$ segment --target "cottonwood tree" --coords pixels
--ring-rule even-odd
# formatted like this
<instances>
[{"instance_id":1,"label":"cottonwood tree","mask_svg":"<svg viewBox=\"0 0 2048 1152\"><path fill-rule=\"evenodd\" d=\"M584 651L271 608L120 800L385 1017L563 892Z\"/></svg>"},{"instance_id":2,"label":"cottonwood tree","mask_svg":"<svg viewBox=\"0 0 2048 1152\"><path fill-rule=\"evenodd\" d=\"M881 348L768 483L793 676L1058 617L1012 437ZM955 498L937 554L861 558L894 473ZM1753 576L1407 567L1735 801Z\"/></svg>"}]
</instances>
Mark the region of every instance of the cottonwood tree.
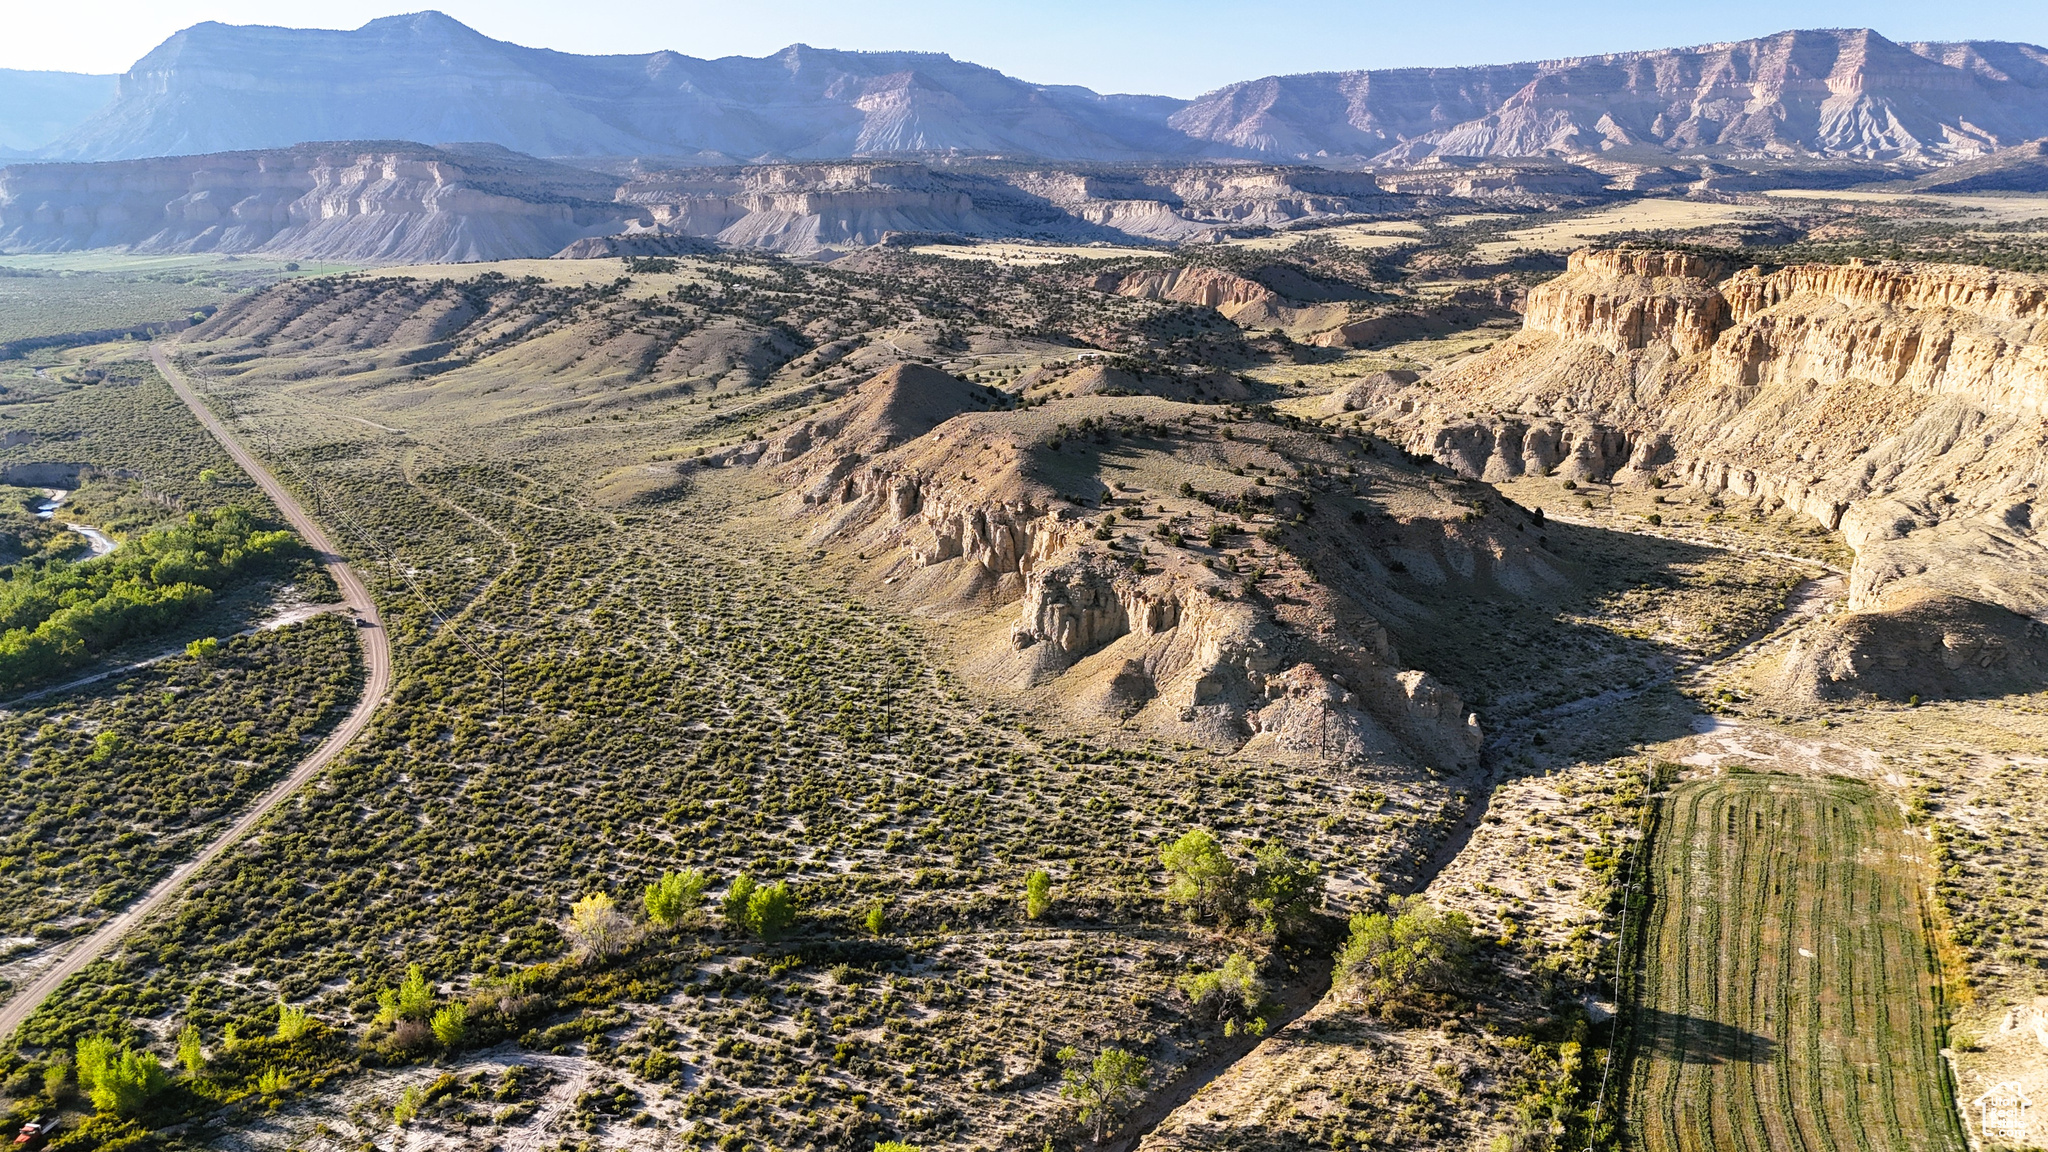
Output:
<instances>
[{"instance_id":1,"label":"cottonwood tree","mask_svg":"<svg viewBox=\"0 0 2048 1152\"><path fill-rule=\"evenodd\" d=\"M1388 913L1358 914L1352 918L1350 936L1337 955L1338 979L1364 993L1370 1002L1394 1002L1414 992L1447 996L1462 991L1470 975L1470 958L1475 946L1469 919L1461 912L1442 912L1418 895L1394 901Z\"/></svg>"},{"instance_id":2,"label":"cottonwood tree","mask_svg":"<svg viewBox=\"0 0 2048 1152\"><path fill-rule=\"evenodd\" d=\"M467 1011L465 1006L459 1003L451 1003L436 1011L431 1020L431 1027L436 1039L446 1048L452 1049L459 1046L467 1035Z\"/></svg>"},{"instance_id":3,"label":"cottonwood tree","mask_svg":"<svg viewBox=\"0 0 2048 1152\"><path fill-rule=\"evenodd\" d=\"M1078 1118L1081 1123L1091 1125L1093 1141L1100 1143L1107 1131L1139 1098L1146 1084L1148 1059L1119 1048L1105 1048L1090 1062L1083 1062L1076 1049L1068 1047L1060 1050L1055 1057L1065 1066L1060 1096L1080 1103Z\"/></svg>"},{"instance_id":4,"label":"cottonwood tree","mask_svg":"<svg viewBox=\"0 0 2048 1152\"><path fill-rule=\"evenodd\" d=\"M757 888L750 894L746 911L747 927L764 941L773 942L781 938L795 921L796 911L794 896L786 882L779 881L773 885Z\"/></svg>"},{"instance_id":5,"label":"cottonwood tree","mask_svg":"<svg viewBox=\"0 0 2048 1152\"><path fill-rule=\"evenodd\" d=\"M584 960L599 960L622 952L631 942L633 925L629 917L617 908L615 901L607 894L597 891L574 903L563 930Z\"/></svg>"},{"instance_id":6,"label":"cottonwood tree","mask_svg":"<svg viewBox=\"0 0 2048 1152\"><path fill-rule=\"evenodd\" d=\"M1216 970L1191 974L1180 979L1177 984L1197 1010L1218 1019L1233 1020L1250 1020L1257 1018L1266 998L1267 986L1257 971L1257 966L1245 953L1234 953Z\"/></svg>"},{"instance_id":7,"label":"cottonwood tree","mask_svg":"<svg viewBox=\"0 0 2048 1152\"><path fill-rule=\"evenodd\" d=\"M177 1038L177 1061L190 1077L198 1077L204 1072L206 1064L202 1035L196 1024L187 1023L179 1032Z\"/></svg>"},{"instance_id":8,"label":"cottonwood tree","mask_svg":"<svg viewBox=\"0 0 2048 1152\"><path fill-rule=\"evenodd\" d=\"M79 1081L99 1113L120 1117L131 1117L141 1112L151 1099L169 1085L170 1077L154 1054L125 1047L116 1048L112 1041L102 1037L89 1037L80 1041L77 1047L77 1066Z\"/></svg>"},{"instance_id":9,"label":"cottonwood tree","mask_svg":"<svg viewBox=\"0 0 2048 1152\"><path fill-rule=\"evenodd\" d=\"M750 901L758 885L751 876L743 873L735 878L721 901L721 917L728 931L739 933L748 931L748 909Z\"/></svg>"},{"instance_id":10,"label":"cottonwood tree","mask_svg":"<svg viewBox=\"0 0 2048 1152\"><path fill-rule=\"evenodd\" d=\"M290 1005L280 999L278 1007L278 1023L274 1034L275 1038L290 1041L298 1040L311 1031L315 1021L307 1009Z\"/></svg>"},{"instance_id":11,"label":"cottonwood tree","mask_svg":"<svg viewBox=\"0 0 2048 1152\"><path fill-rule=\"evenodd\" d=\"M375 1021L380 1024L393 1024L403 1021L425 1021L431 1013L435 1002L435 992L418 964L410 965L406 977L398 989L386 989L378 993L379 1011Z\"/></svg>"},{"instance_id":12,"label":"cottonwood tree","mask_svg":"<svg viewBox=\"0 0 2048 1152\"><path fill-rule=\"evenodd\" d=\"M1322 907L1326 882L1316 861L1294 857L1278 842L1270 842L1257 850L1245 884L1247 901L1252 911L1262 918L1265 930L1277 938L1305 926Z\"/></svg>"},{"instance_id":13,"label":"cottonwood tree","mask_svg":"<svg viewBox=\"0 0 2048 1152\"><path fill-rule=\"evenodd\" d=\"M1172 876L1167 898L1169 902L1185 907L1193 918L1200 919L1218 908L1236 873L1236 867L1213 835L1206 830L1197 828L1186 833L1162 852L1162 863Z\"/></svg>"},{"instance_id":14,"label":"cottonwood tree","mask_svg":"<svg viewBox=\"0 0 2048 1152\"><path fill-rule=\"evenodd\" d=\"M647 886L643 894L643 905L650 921L666 930L693 925L701 920L704 895L709 886L709 877L701 869L691 868L680 872L665 872L659 881Z\"/></svg>"}]
</instances>

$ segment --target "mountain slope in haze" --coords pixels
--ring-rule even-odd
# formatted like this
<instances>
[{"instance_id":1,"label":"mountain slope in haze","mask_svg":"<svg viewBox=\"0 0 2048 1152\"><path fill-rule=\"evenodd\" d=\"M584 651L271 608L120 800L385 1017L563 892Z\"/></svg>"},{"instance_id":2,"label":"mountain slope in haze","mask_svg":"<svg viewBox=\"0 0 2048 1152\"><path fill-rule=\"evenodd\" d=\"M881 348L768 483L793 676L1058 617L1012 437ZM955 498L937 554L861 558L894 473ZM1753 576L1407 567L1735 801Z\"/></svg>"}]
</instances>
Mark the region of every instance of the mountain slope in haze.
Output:
<instances>
[{"instance_id":1,"label":"mountain slope in haze","mask_svg":"<svg viewBox=\"0 0 2048 1152\"><path fill-rule=\"evenodd\" d=\"M37 164L0 167L0 251L39 252L114 247L141 252L262 252L288 256L386 262L470 261L548 255L583 237L611 234L645 221L642 210L612 201L613 178L509 152L494 145L451 145L440 149L389 141L310 144L284 149L87 164Z\"/></svg>"},{"instance_id":2,"label":"mountain slope in haze","mask_svg":"<svg viewBox=\"0 0 2048 1152\"><path fill-rule=\"evenodd\" d=\"M1172 116L1173 127L1218 146L1279 159L1386 162L1432 155L1527 155L1645 149L1729 159L1838 157L1939 164L1968 159L2048 133L2048 48L1999 42L1897 44L1868 29L1791 31L1747 41L1482 68L1396 69L1271 77L1231 85L1202 97Z\"/></svg>"},{"instance_id":3,"label":"mountain slope in haze","mask_svg":"<svg viewBox=\"0 0 2048 1152\"><path fill-rule=\"evenodd\" d=\"M1036 86L937 53L839 52L794 45L770 57L703 60L668 52L629 56L581 56L496 42L438 12L377 19L352 32L199 24L173 35L120 78L119 94L107 108L46 151L50 159L99 160L288 146L306 140L372 139L479 140L538 155L660 155L732 160L829 157L900 152L1020 153L1100 160L1152 157L1187 145L1164 121L1183 102L1154 97L1103 96L1081 88Z\"/></svg>"},{"instance_id":4,"label":"mountain slope in haze","mask_svg":"<svg viewBox=\"0 0 2048 1152\"><path fill-rule=\"evenodd\" d=\"M2041 139L2006 148L1986 156L1947 167L1910 182L1907 186L1915 190L1946 192L2048 192L2048 139Z\"/></svg>"},{"instance_id":5,"label":"mountain slope in haze","mask_svg":"<svg viewBox=\"0 0 2048 1152\"><path fill-rule=\"evenodd\" d=\"M1289 160L1339 166L1400 164L1437 156L1684 156L1740 161L1868 160L1922 167L1963 161L2048 134L2048 48L2003 42L1895 43L1868 29L1796 31L1731 43L1492 66L1377 70L1270 77L1231 85L1190 101L1030 83L937 53L827 51L797 44L766 58L699 59L667 51L644 55L582 56L495 41L436 11L377 19L352 32L199 24L173 35L120 78L118 95L98 113L39 154L51 160L103 160L287 146L304 141L354 139L479 140L542 156L658 156L710 163L956 152L1072 161Z\"/></svg>"},{"instance_id":6,"label":"mountain slope in haze","mask_svg":"<svg viewBox=\"0 0 2048 1152\"><path fill-rule=\"evenodd\" d=\"M24 156L47 145L79 125L114 96L118 77L59 72L0 69L0 157Z\"/></svg>"}]
</instances>

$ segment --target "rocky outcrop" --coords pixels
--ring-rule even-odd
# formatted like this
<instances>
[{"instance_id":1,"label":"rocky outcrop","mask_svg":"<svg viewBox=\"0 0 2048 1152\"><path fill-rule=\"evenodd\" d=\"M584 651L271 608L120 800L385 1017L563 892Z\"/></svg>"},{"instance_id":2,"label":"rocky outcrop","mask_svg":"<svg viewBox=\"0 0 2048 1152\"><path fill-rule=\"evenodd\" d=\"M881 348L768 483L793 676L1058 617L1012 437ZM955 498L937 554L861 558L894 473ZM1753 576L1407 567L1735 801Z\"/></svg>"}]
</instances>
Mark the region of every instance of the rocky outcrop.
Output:
<instances>
[{"instance_id":1,"label":"rocky outcrop","mask_svg":"<svg viewBox=\"0 0 2048 1152\"><path fill-rule=\"evenodd\" d=\"M1825 699L1841 699L1864 691L1895 699L1994 695L2035 690L2048 676L2048 625L1976 600L1936 594L1910 593L1894 597L1881 611L1855 613L1821 622L1794 643L1779 663L1778 675L1783 687L1800 694Z\"/></svg>"},{"instance_id":2,"label":"rocky outcrop","mask_svg":"<svg viewBox=\"0 0 2048 1152\"><path fill-rule=\"evenodd\" d=\"M1214 309L1226 318L1235 321L1243 316L1249 325L1268 320L1284 306L1280 295L1261 283L1212 268L1197 266L1185 266L1176 268L1143 270L1120 276L1110 275L1099 278L1095 286L1097 290L1141 299L1166 300Z\"/></svg>"},{"instance_id":3,"label":"rocky outcrop","mask_svg":"<svg viewBox=\"0 0 2048 1152\"><path fill-rule=\"evenodd\" d=\"M2032 622L2048 620L2048 545L2035 530L2035 510L2048 470L2048 278L1951 266L1849 264L1731 272L1687 254L1624 251L1577 253L1564 275L1531 291L1524 331L1510 342L1432 377L1430 389L1374 390L1372 411L1405 425L1409 444L1469 476L1500 479L1535 471L1623 482L1657 476L1804 513L1841 534L1857 552L1849 603L1859 613L1808 646L1787 682L1807 693L1933 694L1996 678L1923 660L1895 668L1878 648L1933 650L1935 633L1962 635L1939 621L1968 619L2002 644L2000 684L2036 674L2019 653Z\"/></svg>"},{"instance_id":4,"label":"rocky outcrop","mask_svg":"<svg viewBox=\"0 0 2048 1152\"><path fill-rule=\"evenodd\" d=\"M772 468L817 542L868 558L878 594L921 612L1002 622L969 665L977 674L1013 688L1049 690L1080 717L1130 721L1166 736L1267 755L1347 761L1415 761L1453 769L1477 757L1481 734L1456 693L1400 665L1383 628L1318 585L1301 622L1284 619L1273 602L1245 596L1233 580L1176 549L1145 566L1100 541L1083 508L1039 477L1060 472L1038 430L1038 411L989 409L986 391L927 369L899 369L867 382L817 416L704 462ZM1198 413L1199 407L1137 396L1122 401L1165 423ZM1069 404L1111 403L1100 398L1062 401Z\"/></svg>"},{"instance_id":5,"label":"rocky outcrop","mask_svg":"<svg viewBox=\"0 0 2048 1152\"><path fill-rule=\"evenodd\" d=\"M1691 254L1646 251L1612 250L1574 252L1565 274L1530 291L1524 316L1525 328L1592 342L1616 354L1663 343L1682 356L1705 351L1729 320L1729 302L1709 283L1725 270L1705 259Z\"/></svg>"},{"instance_id":6,"label":"rocky outcrop","mask_svg":"<svg viewBox=\"0 0 2048 1152\"><path fill-rule=\"evenodd\" d=\"M1411 370L1393 369L1377 373L1339 388L1326 397L1321 406L1322 414L1330 416L1379 407L1383 400L1416 383L1420 378L1420 374Z\"/></svg>"},{"instance_id":7,"label":"rocky outcrop","mask_svg":"<svg viewBox=\"0 0 2048 1152\"><path fill-rule=\"evenodd\" d=\"M1417 196L1444 197L1511 203L1573 202L1599 199L1609 194L1611 181L1606 175L1584 166L1550 160L1483 160L1462 156L1430 155L1420 163L1383 170L1379 175L1380 184L1386 191Z\"/></svg>"},{"instance_id":8,"label":"rocky outcrop","mask_svg":"<svg viewBox=\"0 0 2048 1152\"><path fill-rule=\"evenodd\" d=\"M834 246L876 245L891 234L920 232L994 236L1003 229L980 212L967 192L940 184L924 166L909 164L766 167L733 174L664 173L631 181L619 191L621 200L645 206L662 232L712 239L723 244L803 254Z\"/></svg>"},{"instance_id":9,"label":"rocky outcrop","mask_svg":"<svg viewBox=\"0 0 2048 1152\"><path fill-rule=\"evenodd\" d=\"M1620 429L1582 419L1567 421L1552 419L1526 420L1509 417L1489 417L1458 424L1435 427L1420 449L1467 477L1495 482L1526 475L1555 475L1574 480L1609 480L1636 458L1629 436ZM1644 445L1663 445L1662 452L1653 446L1644 461L1662 463L1668 456L1668 440L1642 439Z\"/></svg>"},{"instance_id":10,"label":"rocky outcrop","mask_svg":"<svg viewBox=\"0 0 2048 1152\"><path fill-rule=\"evenodd\" d=\"M610 178L488 147L437 150L407 143L311 144L287 149L94 164L17 165L0 170L0 251L41 252L110 247L153 253L250 253L359 262L453 262L547 256L579 238L617 232L646 218L637 209L612 202Z\"/></svg>"}]
</instances>

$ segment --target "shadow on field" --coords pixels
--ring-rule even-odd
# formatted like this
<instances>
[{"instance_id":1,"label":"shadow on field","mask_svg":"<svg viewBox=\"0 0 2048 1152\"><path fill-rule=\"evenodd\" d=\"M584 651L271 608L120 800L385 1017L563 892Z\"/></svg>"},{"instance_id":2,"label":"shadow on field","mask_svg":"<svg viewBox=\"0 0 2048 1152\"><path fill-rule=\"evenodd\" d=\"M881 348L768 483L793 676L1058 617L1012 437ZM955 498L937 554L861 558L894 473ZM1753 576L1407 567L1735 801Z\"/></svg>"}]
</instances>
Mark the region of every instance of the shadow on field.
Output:
<instances>
[{"instance_id":1,"label":"shadow on field","mask_svg":"<svg viewBox=\"0 0 2048 1152\"><path fill-rule=\"evenodd\" d=\"M1639 1010L1637 1025L1643 1054L1686 1063L1713 1066L1731 1062L1767 1063L1775 1059L1779 1046L1774 1039L1722 1022L1645 1007Z\"/></svg>"}]
</instances>

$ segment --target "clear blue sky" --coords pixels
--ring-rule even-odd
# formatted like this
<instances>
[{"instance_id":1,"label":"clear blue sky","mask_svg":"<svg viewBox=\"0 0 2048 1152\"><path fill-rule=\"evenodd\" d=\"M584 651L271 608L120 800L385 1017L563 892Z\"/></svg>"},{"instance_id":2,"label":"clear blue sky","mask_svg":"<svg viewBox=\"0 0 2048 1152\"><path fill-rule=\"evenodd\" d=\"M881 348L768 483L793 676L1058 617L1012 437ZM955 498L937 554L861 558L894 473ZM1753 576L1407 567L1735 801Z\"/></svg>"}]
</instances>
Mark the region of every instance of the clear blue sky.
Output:
<instances>
[{"instance_id":1,"label":"clear blue sky","mask_svg":"<svg viewBox=\"0 0 2048 1152\"><path fill-rule=\"evenodd\" d=\"M1740 39L1796 27L1869 26L1894 39L2006 39L2048 44L2048 0L1864 0L1725 0L1683 5L1661 0L1573 3L1491 0L1287 0L1040 0L972 3L954 0L442 0L438 7L488 35L518 43L584 53L637 53L666 48L697 56L761 55L798 40L823 48L940 50L1032 81L1189 96L1232 81L1279 73L1371 67L1491 63ZM341 29L430 4L348 0L7 0L0 18L0 67L116 73L177 29L203 20Z\"/></svg>"}]
</instances>

